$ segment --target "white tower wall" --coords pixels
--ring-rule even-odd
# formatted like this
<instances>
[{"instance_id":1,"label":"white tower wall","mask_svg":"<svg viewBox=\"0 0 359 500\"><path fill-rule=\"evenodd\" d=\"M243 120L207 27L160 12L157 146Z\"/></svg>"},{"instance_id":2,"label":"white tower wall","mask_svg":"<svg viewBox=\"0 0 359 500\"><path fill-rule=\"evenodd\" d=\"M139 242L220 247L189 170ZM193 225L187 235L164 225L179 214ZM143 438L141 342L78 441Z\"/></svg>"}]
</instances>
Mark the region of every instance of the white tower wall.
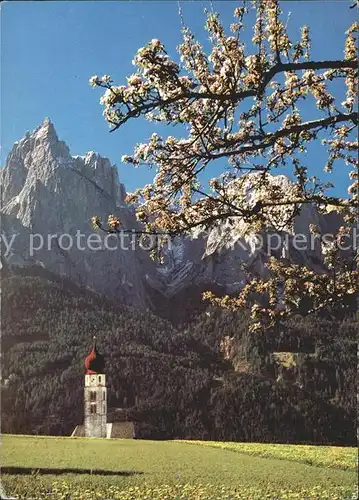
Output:
<instances>
[{"instance_id":1,"label":"white tower wall","mask_svg":"<svg viewBox=\"0 0 359 500\"><path fill-rule=\"evenodd\" d=\"M85 374L84 401L84 419L85 437L106 437L107 431L107 399L106 378L105 374Z\"/></svg>"}]
</instances>

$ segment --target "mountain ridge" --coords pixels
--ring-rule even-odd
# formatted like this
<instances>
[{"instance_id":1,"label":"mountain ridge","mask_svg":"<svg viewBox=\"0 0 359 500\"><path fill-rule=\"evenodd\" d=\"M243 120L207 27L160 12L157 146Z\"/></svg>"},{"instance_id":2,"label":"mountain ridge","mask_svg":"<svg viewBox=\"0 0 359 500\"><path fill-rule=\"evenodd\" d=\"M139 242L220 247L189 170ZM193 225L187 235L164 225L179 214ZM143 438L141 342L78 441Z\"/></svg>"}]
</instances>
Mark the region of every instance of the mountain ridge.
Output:
<instances>
[{"instance_id":1,"label":"mountain ridge","mask_svg":"<svg viewBox=\"0 0 359 500\"><path fill-rule=\"evenodd\" d=\"M108 249L80 249L74 245L67 250L62 243L80 231L88 239L95 233L90 223L91 216L98 215L105 221L109 215L117 215L126 231L142 229L135 216L135 208L125 202L126 187L119 181L117 167L97 153L91 151L83 155L72 155L67 145L58 138L54 125L48 118L39 127L15 143L7 158L5 167L0 169L2 233L9 239L15 235L13 246L8 254L2 253L2 264L8 267L31 266L38 265L117 300L121 303L145 310L149 308L153 310L186 309L190 314L190 305L193 301L199 305L201 293L207 289L216 289L217 293L230 294L237 293L248 279L242 268L243 263L250 269L251 274L265 278L267 273L265 265L269 255L268 245L256 247L259 236L268 236L269 232L243 234L244 222L239 218L216 225L208 231L200 229L188 236L179 236L171 240L171 245L165 249L165 265L159 265L151 260L148 252L139 246L136 239L131 239L131 249L127 250L121 246L115 252ZM298 251L293 248L293 236L298 233L309 235L309 224L314 221L326 229L339 224L337 220L320 217L313 206L305 206L294 222L294 232L281 231L279 246L271 253L278 256L289 252L291 260L302 265L306 264L321 272L319 247L308 250ZM280 185L282 189L291 189L293 183L283 175L269 177L271 183ZM36 233L40 245L42 234L45 244L31 255L29 240ZM55 235L47 246L49 235ZM235 182L231 189L237 189Z\"/></svg>"}]
</instances>

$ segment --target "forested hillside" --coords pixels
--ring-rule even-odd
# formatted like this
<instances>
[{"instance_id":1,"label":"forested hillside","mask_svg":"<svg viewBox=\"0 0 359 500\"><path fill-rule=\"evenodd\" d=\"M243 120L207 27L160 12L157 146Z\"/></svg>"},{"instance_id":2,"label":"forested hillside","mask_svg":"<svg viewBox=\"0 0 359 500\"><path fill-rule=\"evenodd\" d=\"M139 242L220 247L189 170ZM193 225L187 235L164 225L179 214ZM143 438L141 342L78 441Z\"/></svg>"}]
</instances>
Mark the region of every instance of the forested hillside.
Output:
<instances>
[{"instance_id":1,"label":"forested hillside","mask_svg":"<svg viewBox=\"0 0 359 500\"><path fill-rule=\"evenodd\" d=\"M105 357L110 408L127 408L129 417L136 420L138 437L287 442L355 443L355 428L356 324L354 319L296 318L269 337L248 334L245 314L209 309L185 325L176 327L149 312L141 313L136 310L120 307L92 292L77 287L44 271L33 273L29 269L21 274L2 276L2 432L67 435L83 420L83 360L91 347L92 336L96 334L99 348Z\"/></svg>"}]
</instances>

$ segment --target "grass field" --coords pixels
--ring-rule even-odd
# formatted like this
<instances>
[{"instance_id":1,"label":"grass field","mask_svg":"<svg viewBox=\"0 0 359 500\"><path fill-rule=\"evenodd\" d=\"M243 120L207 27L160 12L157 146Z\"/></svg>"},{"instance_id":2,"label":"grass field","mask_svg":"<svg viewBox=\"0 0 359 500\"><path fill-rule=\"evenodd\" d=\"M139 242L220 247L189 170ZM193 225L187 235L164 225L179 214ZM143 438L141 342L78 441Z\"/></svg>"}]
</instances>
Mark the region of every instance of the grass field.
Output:
<instances>
[{"instance_id":1,"label":"grass field","mask_svg":"<svg viewBox=\"0 0 359 500\"><path fill-rule=\"evenodd\" d=\"M175 499L207 500L252 499L350 499L355 498L356 470L356 448L239 443L221 443L209 442L118 440L3 435L1 451L2 481L7 493L20 498L78 500L113 499L130 500L154 499L158 500Z\"/></svg>"}]
</instances>

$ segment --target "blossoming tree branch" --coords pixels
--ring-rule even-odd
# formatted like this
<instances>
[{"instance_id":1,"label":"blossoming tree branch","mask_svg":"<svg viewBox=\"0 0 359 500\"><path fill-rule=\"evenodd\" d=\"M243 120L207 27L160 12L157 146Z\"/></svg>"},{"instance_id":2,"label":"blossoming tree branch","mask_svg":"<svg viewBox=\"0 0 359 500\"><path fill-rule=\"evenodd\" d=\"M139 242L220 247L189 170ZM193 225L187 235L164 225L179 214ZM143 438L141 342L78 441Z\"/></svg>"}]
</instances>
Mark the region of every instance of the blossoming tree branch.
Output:
<instances>
[{"instance_id":1,"label":"blossoming tree branch","mask_svg":"<svg viewBox=\"0 0 359 500\"><path fill-rule=\"evenodd\" d=\"M284 259L270 258L267 264L269 276L266 280L251 278L237 296L217 298L208 292L204 297L227 308L252 307L253 329L270 325L289 314L318 311L324 308L334 310L349 307L357 291L357 272L353 252L342 252L339 245L352 230L358 214L357 109L357 86L358 70L356 41L358 23L348 26L342 59L317 60L311 56L310 27L302 26L298 40L291 40L278 0L261 0L248 4L244 2L234 10L233 23L226 30L217 13L208 12L205 25L211 44L210 54L206 52L187 26L182 26L182 42L178 47L178 62L171 58L160 40L154 39L138 50L133 62L137 72L127 78L127 85L115 85L110 76L92 77L89 84L106 90L100 101L104 107L104 116L114 132L130 121L142 119L178 127L181 137L152 135L147 143L137 145L133 154L122 158L123 162L137 166L146 165L156 170L153 182L128 196L128 201L136 203L138 220L143 222L146 232L188 233L197 227L208 229L224 220L233 224L237 217L244 221L243 235L263 230L290 231L295 218L305 205L312 204L320 214L335 211L341 215L343 224L330 242L318 238L322 245L323 272L315 273L309 267L297 266ZM327 193L332 184L324 184L312 171L307 150L314 141L323 147L323 168L328 174L338 167L348 179L348 194L345 198ZM274 181L271 174L281 173L282 167L291 168L294 181L289 189ZM256 15L250 47L244 45L245 21L253 7ZM223 166L223 173L205 185L201 184L202 174L216 162ZM106 226L95 216L95 225L109 231L119 231L122 222L112 215ZM258 305L251 300L259 293L262 299ZM313 224L311 229L315 234L319 229ZM340 99L334 88L342 90Z\"/></svg>"}]
</instances>

